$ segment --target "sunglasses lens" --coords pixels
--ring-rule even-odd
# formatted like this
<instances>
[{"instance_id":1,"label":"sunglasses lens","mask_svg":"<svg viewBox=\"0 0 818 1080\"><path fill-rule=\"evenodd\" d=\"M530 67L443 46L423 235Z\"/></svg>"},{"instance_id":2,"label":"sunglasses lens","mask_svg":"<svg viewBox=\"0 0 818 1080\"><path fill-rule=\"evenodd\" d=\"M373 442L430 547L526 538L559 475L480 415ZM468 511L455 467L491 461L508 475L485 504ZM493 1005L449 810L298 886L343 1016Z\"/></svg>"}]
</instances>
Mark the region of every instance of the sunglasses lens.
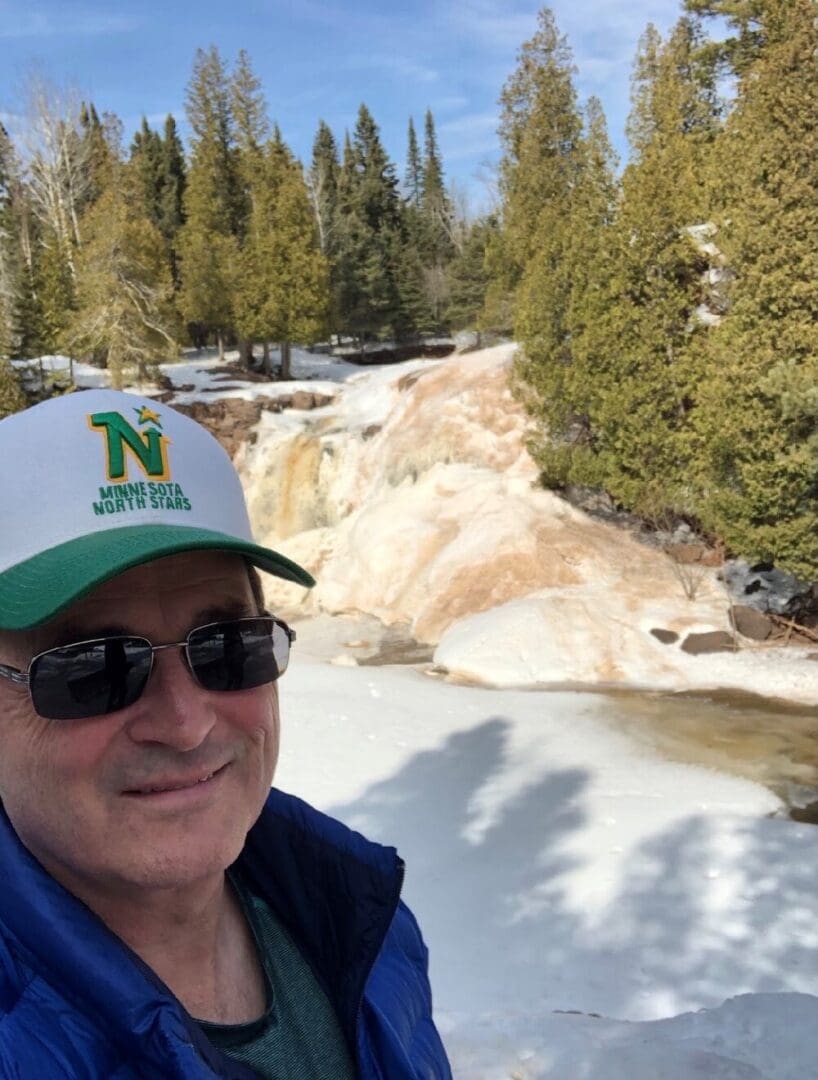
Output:
<instances>
[{"instance_id":1,"label":"sunglasses lens","mask_svg":"<svg viewBox=\"0 0 818 1080\"><path fill-rule=\"evenodd\" d=\"M188 659L194 676L204 689L212 691L246 690L273 682L283 674L287 666L289 655L289 639L283 628L270 617L259 617L215 624L195 630L189 636L187 646Z\"/></svg>"},{"instance_id":2,"label":"sunglasses lens","mask_svg":"<svg viewBox=\"0 0 818 1080\"><path fill-rule=\"evenodd\" d=\"M54 649L37 657L32 666L30 688L33 705L38 714L47 719L60 720L83 719L114 712L128 706L139 698L150 674L152 657L150 646L144 639L111 638Z\"/></svg>"}]
</instances>

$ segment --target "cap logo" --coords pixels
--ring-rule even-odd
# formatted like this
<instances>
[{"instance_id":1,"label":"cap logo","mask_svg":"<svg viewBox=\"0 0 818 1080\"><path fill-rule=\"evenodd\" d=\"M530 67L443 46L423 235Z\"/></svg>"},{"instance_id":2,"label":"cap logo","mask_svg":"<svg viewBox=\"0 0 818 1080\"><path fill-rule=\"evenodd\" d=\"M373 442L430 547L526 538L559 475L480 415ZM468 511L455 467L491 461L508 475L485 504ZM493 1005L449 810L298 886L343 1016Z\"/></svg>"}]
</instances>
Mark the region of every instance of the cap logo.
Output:
<instances>
[{"instance_id":1,"label":"cap logo","mask_svg":"<svg viewBox=\"0 0 818 1080\"><path fill-rule=\"evenodd\" d=\"M190 512L193 504L179 483L172 482L168 454L171 440L161 432L161 415L147 406L133 409L137 416L136 427L120 412L104 412L86 415L89 428L103 437L107 484L99 487L91 504L95 516L119 515L142 511L168 510ZM132 465L145 477L131 479L129 473Z\"/></svg>"},{"instance_id":2,"label":"cap logo","mask_svg":"<svg viewBox=\"0 0 818 1080\"><path fill-rule=\"evenodd\" d=\"M170 479L167 450L169 439L160 432L161 422L159 414L147 407L133 409L137 413L139 425L152 424L156 425L143 432L136 429L118 412L108 412L89 415L88 422L90 427L104 436L107 472L108 479L115 483L128 482L128 453L147 479L162 481Z\"/></svg>"}]
</instances>

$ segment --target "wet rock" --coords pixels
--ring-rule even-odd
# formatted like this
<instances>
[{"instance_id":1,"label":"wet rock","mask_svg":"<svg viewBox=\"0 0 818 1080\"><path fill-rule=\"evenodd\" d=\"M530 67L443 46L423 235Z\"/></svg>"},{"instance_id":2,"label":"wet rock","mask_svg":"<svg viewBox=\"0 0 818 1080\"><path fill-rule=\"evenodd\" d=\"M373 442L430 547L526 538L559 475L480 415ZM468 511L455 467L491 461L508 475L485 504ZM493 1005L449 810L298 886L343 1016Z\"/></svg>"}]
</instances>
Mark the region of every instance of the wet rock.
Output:
<instances>
[{"instance_id":1,"label":"wet rock","mask_svg":"<svg viewBox=\"0 0 818 1080\"><path fill-rule=\"evenodd\" d=\"M650 633L663 644L670 644L675 643L678 639L679 635L674 631L662 628L651 628Z\"/></svg>"},{"instance_id":2,"label":"wet rock","mask_svg":"<svg viewBox=\"0 0 818 1080\"><path fill-rule=\"evenodd\" d=\"M734 652L736 648L735 638L729 633L725 631L711 631L707 632L688 634L681 646L682 651L692 655L700 655L723 652Z\"/></svg>"},{"instance_id":3,"label":"wet rock","mask_svg":"<svg viewBox=\"0 0 818 1080\"><path fill-rule=\"evenodd\" d=\"M774 627L773 621L766 615L756 608L746 605L733 605L730 609L731 618L736 631L744 637L755 641L765 641L772 634Z\"/></svg>"},{"instance_id":4,"label":"wet rock","mask_svg":"<svg viewBox=\"0 0 818 1080\"><path fill-rule=\"evenodd\" d=\"M718 575L724 582L732 598L739 604L753 607L765 613L783 615L796 615L809 608L812 598L812 585L766 563L762 563L751 566L743 560L729 560Z\"/></svg>"},{"instance_id":5,"label":"wet rock","mask_svg":"<svg viewBox=\"0 0 818 1080\"><path fill-rule=\"evenodd\" d=\"M250 401L239 399L223 399L210 402L198 401L188 405L175 404L174 408L199 422L216 437L230 456L234 456L244 442L255 442L255 428L263 411L280 411L281 406L275 398L258 398Z\"/></svg>"},{"instance_id":6,"label":"wet rock","mask_svg":"<svg viewBox=\"0 0 818 1080\"><path fill-rule=\"evenodd\" d=\"M299 410L310 410L331 404L334 400L333 395L325 395L314 392L302 390L296 390L291 396L289 400L289 407Z\"/></svg>"},{"instance_id":7,"label":"wet rock","mask_svg":"<svg viewBox=\"0 0 818 1080\"><path fill-rule=\"evenodd\" d=\"M720 550L709 548L700 543L692 542L672 542L664 546L665 552L677 563L683 565L696 565L708 567L720 566L723 561L723 555Z\"/></svg>"}]
</instances>

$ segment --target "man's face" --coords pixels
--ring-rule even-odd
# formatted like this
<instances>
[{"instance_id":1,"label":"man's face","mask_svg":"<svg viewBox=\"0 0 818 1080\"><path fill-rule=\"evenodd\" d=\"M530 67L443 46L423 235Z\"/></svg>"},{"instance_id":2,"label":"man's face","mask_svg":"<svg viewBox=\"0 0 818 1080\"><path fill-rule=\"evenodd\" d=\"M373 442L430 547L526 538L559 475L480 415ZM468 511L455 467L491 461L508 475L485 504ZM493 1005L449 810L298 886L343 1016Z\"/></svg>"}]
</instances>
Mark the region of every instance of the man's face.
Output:
<instances>
[{"instance_id":1,"label":"man's face","mask_svg":"<svg viewBox=\"0 0 818 1080\"><path fill-rule=\"evenodd\" d=\"M84 720L50 721L37 716L26 690L0 679L0 796L11 821L24 843L56 878L79 894L182 887L224 870L239 854L247 832L259 815L271 784L278 753L279 731L278 699L274 684L244 691L207 692L194 683L179 649L155 653L153 673L140 700L118 713ZM50 623L33 631L0 636L0 661L25 669L33 655L52 646L115 633L136 634L158 645L183 640L191 628L214 621L257 614L245 565L239 557L218 552L199 552L167 557L131 570L100 586Z\"/></svg>"}]
</instances>

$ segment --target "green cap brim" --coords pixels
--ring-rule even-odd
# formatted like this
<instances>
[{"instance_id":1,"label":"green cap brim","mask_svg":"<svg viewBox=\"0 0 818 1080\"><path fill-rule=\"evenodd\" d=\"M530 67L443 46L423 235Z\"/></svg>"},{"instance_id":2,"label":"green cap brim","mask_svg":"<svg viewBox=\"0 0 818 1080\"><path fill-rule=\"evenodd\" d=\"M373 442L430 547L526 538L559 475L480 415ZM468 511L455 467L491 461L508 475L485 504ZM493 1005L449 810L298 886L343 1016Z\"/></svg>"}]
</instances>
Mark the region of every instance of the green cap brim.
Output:
<instances>
[{"instance_id":1,"label":"green cap brim","mask_svg":"<svg viewBox=\"0 0 818 1080\"><path fill-rule=\"evenodd\" d=\"M214 550L238 553L261 570L308 588L315 584L313 577L304 569L277 552L225 534L200 528L164 525L142 525L99 532L58 545L0 573L0 630L21 630L36 626L50 619L100 584L133 567L173 554L201 550Z\"/></svg>"}]
</instances>

